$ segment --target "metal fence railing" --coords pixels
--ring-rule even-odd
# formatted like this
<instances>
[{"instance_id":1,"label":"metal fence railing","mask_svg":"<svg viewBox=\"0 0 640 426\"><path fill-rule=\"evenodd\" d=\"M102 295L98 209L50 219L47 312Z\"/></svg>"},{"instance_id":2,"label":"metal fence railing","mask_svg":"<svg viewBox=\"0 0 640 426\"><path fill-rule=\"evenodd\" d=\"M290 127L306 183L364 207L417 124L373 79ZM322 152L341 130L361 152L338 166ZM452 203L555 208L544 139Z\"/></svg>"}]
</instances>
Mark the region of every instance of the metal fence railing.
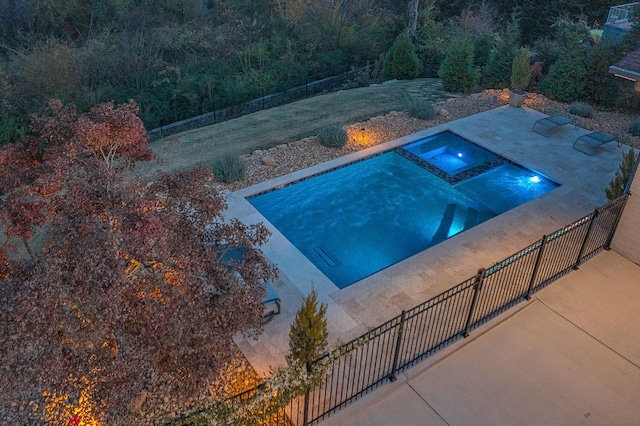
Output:
<instances>
[{"instance_id":1,"label":"metal fence railing","mask_svg":"<svg viewBox=\"0 0 640 426\"><path fill-rule=\"evenodd\" d=\"M317 94L338 89L349 83L358 84L358 82L366 85L367 79L362 77L370 67L362 67L355 69L351 69L337 75L323 78L319 77L315 78L307 77L296 86L273 94L268 94L246 102L220 108L215 102L209 102L190 109L176 111L172 114L159 119L158 127L148 131L148 138L152 141L181 132L223 122L255 112L279 106L317 95Z\"/></svg>"},{"instance_id":2,"label":"metal fence railing","mask_svg":"<svg viewBox=\"0 0 640 426\"><path fill-rule=\"evenodd\" d=\"M308 416L295 424L304 425L319 421L388 379L393 380L398 372L444 347L468 335L471 331L524 300L572 270L608 246L628 196L625 195L571 224L560 229L487 269L481 268L476 275L448 290L392 319L342 347L340 355L330 368L321 384L308 393Z\"/></svg>"},{"instance_id":3,"label":"metal fence railing","mask_svg":"<svg viewBox=\"0 0 640 426\"><path fill-rule=\"evenodd\" d=\"M289 402L285 408L277 408L262 424L306 426L320 421L388 380L394 380L399 372L445 347L469 335L473 330L534 294L603 250L608 248L629 195L625 195L595 210L588 215L542 238L536 242L488 268L480 268L477 274L446 291L406 311L319 359L308 364L308 369L326 362L328 357L332 358L319 384ZM257 388L233 397L234 401L244 401L259 392Z\"/></svg>"},{"instance_id":4,"label":"metal fence railing","mask_svg":"<svg viewBox=\"0 0 640 426\"><path fill-rule=\"evenodd\" d=\"M630 3L611 7L608 15L606 23L613 25L619 24L622 22L626 23L631 21L632 16L634 8L638 5L638 1L633 3Z\"/></svg>"}]
</instances>

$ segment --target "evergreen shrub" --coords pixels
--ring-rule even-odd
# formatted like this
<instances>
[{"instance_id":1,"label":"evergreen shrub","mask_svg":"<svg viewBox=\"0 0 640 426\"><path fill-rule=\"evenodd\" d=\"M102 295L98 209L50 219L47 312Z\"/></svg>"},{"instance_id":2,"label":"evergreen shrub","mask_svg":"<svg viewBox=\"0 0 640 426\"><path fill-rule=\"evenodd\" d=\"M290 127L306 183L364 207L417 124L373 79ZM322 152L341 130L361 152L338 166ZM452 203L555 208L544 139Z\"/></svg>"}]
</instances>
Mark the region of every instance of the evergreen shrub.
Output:
<instances>
[{"instance_id":1,"label":"evergreen shrub","mask_svg":"<svg viewBox=\"0 0 640 426\"><path fill-rule=\"evenodd\" d=\"M439 70L445 55L444 51L435 46L428 45L420 48L418 52L419 57L423 65L421 76L428 78L437 78Z\"/></svg>"},{"instance_id":2,"label":"evergreen shrub","mask_svg":"<svg viewBox=\"0 0 640 426\"><path fill-rule=\"evenodd\" d=\"M612 201L618 198L624 194L624 190L630 178L633 168L635 160L635 153L631 148L629 151L623 154L623 158L618 170L615 172L615 176L613 180L609 182L609 187L605 189L606 196L609 201Z\"/></svg>"},{"instance_id":3,"label":"evergreen shrub","mask_svg":"<svg viewBox=\"0 0 640 426\"><path fill-rule=\"evenodd\" d=\"M573 49L565 51L551 67L548 74L540 83L538 87L542 94L554 100L567 103L583 97L585 90L585 80L587 71L585 66L584 55L577 45Z\"/></svg>"},{"instance_id":4,"label":"evergreen shrub","mask_svg":"<svg viewBox=\"0 0 640 426\"><path fill-rule=\"evenodd\" d=\"M212 166L212 169L215 179L220 182L228 183L243 179L244 178L246 166L243 160L238 155L228 154L214 159Z\"/></svg>"},{"instance_id":5,"label":"evergreen shrub","mask_svg":"<svg viewBox=\"0 0 640 426\"><path fill-rule=\"evenodd\" d=\"M591 118L593 115L593 108L588 104L584 102L576 101L571 104L569 111L571 114L586 118Z\"/></svg>"},{"instance_id":6,"label":"evergreen shrub","mask_svg":"<svg viewBox=\"0 0 640 426\"><path fill-rule=\"evenodd\" d=\"M422 69L422 63L416 53L415 47L408 35L404 30L396 39L384 58L382 73L385 79L412 79L418 77Z\"/></svg>"},{"instance_id":7,"label":"evergreen shrub","mask_svg":"<svg viewBox=\"0 0 640 426\"><path fill-rule=\"evenodd\" d=\"M524 90L528 88L531 77L530 58L530 53L529 49L525 47L526 48L521 48L520 53L513 58L511 77L510 76L511 84L511 89Z\"/></svg>"},{"instance_id":8,"label":"evergreen shrub","mask_svg":"<svg viewBox=\"0 0 640 426\"><path fill-rule=\"evenodd\" d=\"M345 145L348 139L348 135L346 131L341 127L336 125L332 125L323 128L319 130L318 137L318 142L324 146L338 148Z\"/></svg>"},{"instance_id":9,"label":"evergreen shrub","mask_svg":"<svg viewBox=\"0 0 640 426\"><path fill-rule=\"evenodd\" d=\"M304 364L308 361L313 361L320 357L327 347L328 339L326 316L327 305L325 303L318 305L318 294L316 289L312 288L311 292L303 299L302 305L297 312L294 320L290 327L289 338L290 353L288 357L290 361Z\"/></svg>"},{"instance_id":10,"label":"evergreen shrub","mask_svg":"<svg viewBox=\"0 0 640 426\"><path fill-rule=\"evenodd\" d=\"M482 68L487 64L492 47L493 49L494 38L492 33L484 31L479 34L475 37L473 41L474 45L474 61L477 66Z\"/></svg>"},{"instance_id":11,"label":"evergreen shrub","mask_svg":"<svg viewBox=\"0 0 640 426\"><path fill-rule=\"evenodd\" d=\"M519 43L520 29L517 21L512 21L501 35L494 48L490 53L482 73L482 85L486 88L501 89L509 86L512 71L513 59L517 54L519 47Z\"/></svg>"},{"instance_id":12,"label":"evergreen shrub","mask_svg":"<svg viewBox=\"0 0 640 426\"><path fill-rule=\"evenodd\" d=\"M466 37L462 36L452 40L447 50L439 71L439 75L445 90L452 92L469 93L474 89L478 81L478 73L474 64L474 58L473 43Z\"/></svg>"}]
</instances>

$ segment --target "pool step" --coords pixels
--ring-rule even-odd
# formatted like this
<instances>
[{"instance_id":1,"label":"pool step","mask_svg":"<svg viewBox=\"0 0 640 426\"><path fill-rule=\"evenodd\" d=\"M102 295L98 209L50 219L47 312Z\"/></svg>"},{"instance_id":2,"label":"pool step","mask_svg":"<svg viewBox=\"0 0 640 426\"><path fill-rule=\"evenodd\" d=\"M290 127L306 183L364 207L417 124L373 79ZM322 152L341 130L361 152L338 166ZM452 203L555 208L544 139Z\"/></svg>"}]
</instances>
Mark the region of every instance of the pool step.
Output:
<instances>
[{"instance_id":1,"label":"pool step","mask_svg":"<svg viewBox=\"0 0 640 426\"><path fill-rule=\"evenodd\" d=\"M340 262L336 260L334 260L335 256L330 255L326 249L321 246L317 246L313 248L313 250L320 258L326 262L328 266L333 268L337 266L341 263Z\"/></svg>"}]
</instances>

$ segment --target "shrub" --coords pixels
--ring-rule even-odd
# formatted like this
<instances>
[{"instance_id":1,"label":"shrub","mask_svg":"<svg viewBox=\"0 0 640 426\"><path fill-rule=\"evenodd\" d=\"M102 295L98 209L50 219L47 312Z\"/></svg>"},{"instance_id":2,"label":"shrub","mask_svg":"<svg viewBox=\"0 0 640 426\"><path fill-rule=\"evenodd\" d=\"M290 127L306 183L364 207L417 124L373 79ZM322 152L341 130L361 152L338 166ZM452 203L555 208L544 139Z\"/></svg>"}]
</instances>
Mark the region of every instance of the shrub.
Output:
<instances>
[{"instance_id":1,"label":"shrub","mask_svg":"<svg viewBox=\"0 0 640 426\"><path fill-rule=\"evenodd\" d=\"M474 61L477 66L482 68L487 64L491 50L493 46L494 39L493 34L487 31L483 31L475 37L473 41L474 45Z\"/></svg>"},{"instance_id":2,"label":"shrub","mask_svg":"<svg viewBox=\"0 0 640 426\"><path fill-rule=\"evenodd\" d=\"M511 88L514 89L524 90L528 88L531 77L530 58L530 53L529 49L525 47L520 49L520 54L513 58L511 76Z\"/></svg>"},{"instance_id":3,"label":"shrub","mask_svg":"<svg viewBox=\"0 0 640 426\"><path fill-rule=\"evenodd\" d=\"M461 36L451 41L444 58L439 71L439 75L445 90L453 92L470 93L475 87L478 80L478 74L474 64L474 56L473 45L467 37Z\"/></svg>"},{"instance_id":4,"label":"shrub","mask_svg":"<svg viewBox=\"0 0 640 426\"><path fill-rule=\"evenodd\" d=\"M323 146L332 147L341 147L345 145L348 139L348 135L346 131L341 127L336 125L331 125L333 126L328 126L321 129L318 134L318 140Z\"/></svg>"},{"instance_id":5,"label":"shrub","mask_svg":"<svg viewBox=\"0 0 640 426\"><path fill-rule=\"evenodd\" d=\"M553 25L558 43L560 53L557 60L552 64L547 75L541 82L538 87L542 94L554 100L567 103L580 99L585 99L588 73L587 64L587 50L589 45L587 41L591 39L584 25L575 23L564 18L559 18Z\"/></svg>"},{"instance_id":6,"label":"shrub","mask_svg":"<svg viewBox=\"0 0 640 426\"><path fill-rule=\"evenodd\" d=\"M615 172L615 176L613 180L609 182L609 187L605 189L606 196L609 201L612 201L618 198L624 194L624 190L630 178L633 168L635 160L635 153L631 148L629 151L623 154L623 158L618 170Z\"/></svg>"},{"instance_id":7,"label":"shrub","mask_svg":"<svg viewBox=\"0 0 640 426\"><path fill-rule=\"evenodd\" d=\"M438 72L444 58L444 50L442 50L436 46L431 45L427 45L421 47L418 52L421 61L423 65L421 76L428 78L438 78Z\"/></svg>"},{"instance_id":8,"label":"shrub","mask_svg":"<svg viewBox=\"0 0 640 426\"><path fill-rule=\"evenodd\" d=\"M212 166L214 176L217 181L227 183L236 181L242 179L245 173L245 163L238 155L228 154L214 159Z\"/></svg>"},{"instance_id":9,"label":"shrub","mask_svg":"<svg viewBox=\"0 0 640 426\"><path fill-rule=\"evenodd\" d=\"M412 79L418 77L422 68L422 63L416 53L415 47L405 30L397 38L385 56L382 73L385 79Z\"/></svg>"},{"instance_id":10,"label":"shrub","mask_svg":"<svg viewBox=\"0 0 640 426\"><path fill-rule=\"evenodd\" d=\"M426 100L413 97L408 97L407 102L407 108L410 116L421 119L426 120L430 120L434 118L435 114L435 110L434 105Z\"/></svg>"},{"instance_id":11,"label":"shrub","mask_svg":"<svg viewBox=\"0 0 640 426\"><path fill-rule=\"evenodd\" d=\"M619 44L611 43L600 43L586 48L586 55L585 62L586 72L585 95L584 99L589 101L590 103L611 108L615 106L620 94L620 85L615 83L620 79L609 73L609 66L615 63L622 58L623 52Z\"/></svg>"},{"instance_id":12,"label":"shrub","mask_svg":"<svg viewBox=\"0 0 640 426\"><path fill-rule=\"evenodd\" d=\"M289 335L289 342L290 350L289 359L304 364L308 361L312 361L320 357L327 346L327 341L328 335L326 317L327 304L321 304L318 307L318 296L316 288L312 288L311 292L303 299L302 305L296 314L294 321L291 325Z\"/></svg>"},{"instance_id":13,"label":"shrub","mask_svg":"<svg viewBox=\"0 0 640 426\"><path fill-rule=\"evenodd\" d=\"M586 67L585 66L584 55L579 46L573 46L573 48L564 52L550 68L549 73L540 83L538 87L542 94L554 100L562 102L570 102L583 97L585 90Z\"/></svg>"},{"instance_id":14,"label":"shrub","mask_svg":"<svg viewBox=\"0 0 640 426\"><path fill-rule=\"evenodd\" d=\"M588 103L576 101L571 104L569 111L571 114L586 118L591 118L593 115L593 109Z\"/></svg>"},{"instance_id":15,"label":"shrub","mask_svg":"<svg viewBox=\"0 0 640 426\"><path fill-rule=\"evenodd\" d=\"M509 86L512 69L513 59L518 52L519 44L520 29L517 20L513 20L502 34L495 47L490 53L482 74L482 84L487 88L501 89Z\"/></svg>"},{"instance_id":16,"label":"shrub","mask_svg":"<svg viewBox=\"0 0 640 426\"><path fill-rule=\"evenodd\" d=\"M627 132L634 136L640 136L640 121L636 121L632 123L627 130Z\"/></svg>"}]
</instances>

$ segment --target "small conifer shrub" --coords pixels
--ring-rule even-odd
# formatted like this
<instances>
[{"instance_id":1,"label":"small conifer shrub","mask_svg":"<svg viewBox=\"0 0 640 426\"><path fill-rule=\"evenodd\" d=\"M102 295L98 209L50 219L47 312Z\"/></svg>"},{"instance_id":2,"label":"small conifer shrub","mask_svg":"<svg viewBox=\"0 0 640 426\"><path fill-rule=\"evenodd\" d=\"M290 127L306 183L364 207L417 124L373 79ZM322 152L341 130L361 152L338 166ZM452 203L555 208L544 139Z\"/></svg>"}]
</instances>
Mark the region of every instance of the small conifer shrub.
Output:
<instances>
[{"instance_id":1,"label":"small conifer shrub","mask_svg":"<svg viewBox=\"0 0 640 426\"><path fill-rule=\"evenodd\" d=\"M513 57L511 77L510 76L511 84L511 89L520 90L524 90L528 88L531 77L530 58L530 52L528 48L525 47L520 49L520 53Z\"/></svg>"},{"instance_id":2,"label":"small conifer shrub","mask_svg":"<svg viewBox=\"0 0 640 426\"><path fill-rule=\"evenodd\" d=\"M593 109L588 103L576 101L571 104L569 111L571 114L586 118L591 118L593 115Z\"/></svg>"},{"instance_id":3,"label":"small conifer shrub","mask_svg":"<svg viewBox=\"0 0 640 426\"><path fill-rule=\"evenodd\" d=\"M238 155L228 154L214 159L212 166L212 169L215 179L220 182L228 183L243 179L244 178L246 165Z\"/></svg>"},{"instance_id":4,"label":"small conifer shrub","mask_svg":"<svg viewBox=\"0 0 640 426\"><path fill-rule=\"evenodd\" d=\"M470 93L477 84L479 76L474 63L474 50L472 42L463 35L452 40L447 50L439 71L439 77L441 78L444 89L451 92Z\"/></svg>"},{"instance_id":5,"label":"small conifer shrub","mask_svg":"<svg viewBox=\"0 0 640 426\"><path fill-rule=\"evenodd\" d=\"M417 55L415 47L406 31L403 31L397 38L385 56L383 64L382 74L385 79L412 79L418 77L422 69L423 65Z\"/></svg>"},{"instance_id":6,"label":"small conifer shrub","mask_svg":"<svg viewBox=\"0 0 640 426\"><path fill-rule=\"evenodd\" d=\"M318 141L323 145L329 147L341 147L345 145L348 139L348 135L346 131L341 127L336 125L331 125L333 126L328 126L321 129L318 134Z\"/></svg>"},{"instance_id":7,"label":"small conifer shrub","mask_svg":"<svg viewBox=\"0 0 640 426\"><path fill-rule=\"evenodd\" d=\"M613 180L609 182L609 187L605 189L606 196L609 201L612 201L618 198L624 194L624 190L630 178L634 166L635 158L634 150L630 149L629 151L623 154L623 158L618 170L615 172L615 176Z\"/></svg>"},{"instance_id":8,"label":"small conifer shrub","mask_svg":"<svg viewBox=\"0 0 640 426\"><path fill-rule=\"evenodd\" d=\"M303 299L302 305L296 314L294 321L290 327L289 338L289 343L290 349L289 360L293 362L298 362L303 365L308 361L313 361L320 357L326 349L328 336L326 317L327 304L322 304L318 305L318 296L316 288L312 288L311 292Z\"/></svg>"}]
</instances>

